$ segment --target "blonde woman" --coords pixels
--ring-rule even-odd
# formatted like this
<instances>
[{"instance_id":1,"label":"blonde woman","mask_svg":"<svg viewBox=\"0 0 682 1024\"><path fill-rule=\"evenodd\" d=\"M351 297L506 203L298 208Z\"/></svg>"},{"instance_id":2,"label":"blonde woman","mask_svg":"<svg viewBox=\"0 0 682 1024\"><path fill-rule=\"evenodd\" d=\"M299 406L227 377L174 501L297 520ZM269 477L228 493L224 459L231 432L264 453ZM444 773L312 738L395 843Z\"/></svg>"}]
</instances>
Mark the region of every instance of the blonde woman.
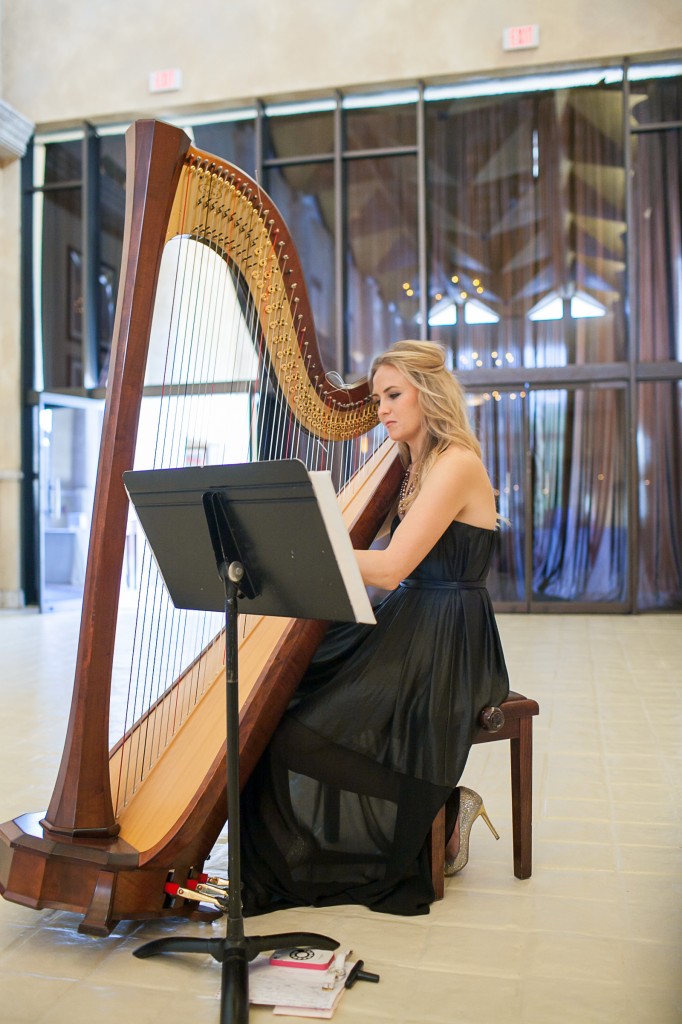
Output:
<instances>
[{"instance_id":1,"label":"blonde woman","mask_svg":"<svg viewBox=\"0 0 682 1024\"><path fill-rule=\"evenodd\" d=\"M458 785L482 707L503 701L509 688L504 658L485 581L494 550L497 517L493 491L469 423L462 389L446 367L442 348L426 342L399 342L372 363L370 382L380 421L399 445L405 469L389 543L384 549L355 552L365 585L391 591L376 609L376 626L340 625L331 628L245 791L242 804L244 912L251 915L293 905L361 904L376 910L400 914L426 913L433 896L427 842L432 819L444 804L447 814L446 874L454 874L467 863L470 827L479 815L488 821L480 796Z\"/></svg>"}]
</instances>

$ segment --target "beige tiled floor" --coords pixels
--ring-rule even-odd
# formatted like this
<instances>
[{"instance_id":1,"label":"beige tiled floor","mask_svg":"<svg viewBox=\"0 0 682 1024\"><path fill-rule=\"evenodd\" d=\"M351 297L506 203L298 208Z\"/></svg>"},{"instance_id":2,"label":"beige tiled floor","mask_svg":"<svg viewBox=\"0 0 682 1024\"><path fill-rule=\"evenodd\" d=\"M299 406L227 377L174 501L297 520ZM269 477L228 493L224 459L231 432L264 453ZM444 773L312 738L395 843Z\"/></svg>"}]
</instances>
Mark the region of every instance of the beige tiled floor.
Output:
<instances>
[{"instance_id":1,"label":"beige tiled floor","mask_svg":"<svg viewBox=\"0 0 682 1024\"><path fill-rule=\"evenodd\" d=\"M462 874L448 881L445 900L422 919L390 918L359 909L284 912L247 923L247 932L263 934L290 929L308 929L333 935L382 975L380 985L359 984L346 994L334 1018L341 1024L500 1024L600 1024L671 1024L682 1021L681 783L682 779L682 617L666 615L634 617L586 616L500 617L500 627L515 688L538 698L542 710L535 726L534 877L521 883L512 873L509 779L506 744L474 747L463 781L481 792L503 839L497 844L479 822L473 829L470 863ZM147 939L166 934L222 935L222 925L123 924L107 940L79 936L76 916L62 912L36 912L0 900L0 1020L8 1024L174 1024L218 1024L220 968L209 956L169 956L143 962L132 958L131 951ZM65 726L75 653L75 614L0 613L2 716L0 720L0 820L45 807L54 782ZM268 1009L252 1008L251 1021L276 1020Z\"/></svg>"}]
</instances>

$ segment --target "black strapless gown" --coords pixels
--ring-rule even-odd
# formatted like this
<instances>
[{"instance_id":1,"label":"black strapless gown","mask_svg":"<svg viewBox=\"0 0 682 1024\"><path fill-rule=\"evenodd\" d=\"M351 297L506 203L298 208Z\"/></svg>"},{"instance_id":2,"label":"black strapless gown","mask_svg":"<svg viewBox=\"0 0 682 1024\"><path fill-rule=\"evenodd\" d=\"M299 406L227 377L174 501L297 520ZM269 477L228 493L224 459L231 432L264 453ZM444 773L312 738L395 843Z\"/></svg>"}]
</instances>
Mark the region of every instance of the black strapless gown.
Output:
<instances>
[{"instance_id":1,"label":"black strapless gown","mask_svg":"<svg viewBox=\"0 0 682 1024\"><path fill-rule=\"evenodd\" d=\"M375 609L377 625L338 624L331 627L241 798L243 913L253 915L291 906L357 904L379 911L408 915L426 913L434 897L426 845L430 826L440 807L447 804L449 830L453 828L457 812L457 789L482 707L502 702L510 687L492 606L485 584L497 533L454 521L415 571Z\"/></svg>"}]
</instances>

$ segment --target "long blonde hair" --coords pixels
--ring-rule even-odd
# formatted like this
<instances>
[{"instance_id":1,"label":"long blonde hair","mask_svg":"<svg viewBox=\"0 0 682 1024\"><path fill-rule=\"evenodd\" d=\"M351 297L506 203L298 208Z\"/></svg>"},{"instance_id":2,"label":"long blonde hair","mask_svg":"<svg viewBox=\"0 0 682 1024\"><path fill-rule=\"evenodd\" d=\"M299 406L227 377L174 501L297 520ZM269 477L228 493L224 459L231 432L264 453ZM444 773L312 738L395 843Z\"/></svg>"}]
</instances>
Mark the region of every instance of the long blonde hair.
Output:
<instances>
[{"instance_id":1,"label":"long blonde hair","mask_svg":"<svg viewBox=\"0 0 682 1024\"><path fill-rule=\"evenodd\" d=\"M418 400L427 436L424 448L414 465L412 478L414 486L404 504L405 510L412 503L423 481L439 455L452 444L468 449L481 458L481 448L469 421L464 392L459 382L446 367L444 350L441 346L428 342L407 340L398 342L373 360L369 375L370 388L379 366L391 365L406 378L418 391ZM408 446L401 442L398 446L403 463L408 466L410 458Z\"/></svg>"}]
</instances>

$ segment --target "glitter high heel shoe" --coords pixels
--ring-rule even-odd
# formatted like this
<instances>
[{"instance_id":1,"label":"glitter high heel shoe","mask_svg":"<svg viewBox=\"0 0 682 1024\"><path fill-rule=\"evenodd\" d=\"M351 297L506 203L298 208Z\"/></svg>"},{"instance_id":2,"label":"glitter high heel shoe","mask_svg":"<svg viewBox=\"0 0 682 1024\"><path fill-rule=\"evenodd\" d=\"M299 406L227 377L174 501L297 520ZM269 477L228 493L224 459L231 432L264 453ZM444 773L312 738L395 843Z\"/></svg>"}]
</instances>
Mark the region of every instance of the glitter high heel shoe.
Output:
<instances>
[{"instance_id":1,"label":"glitter high heel shoe","mask_svg":"<svg viewBox=\"0 0 682 1024\"><path fill-rule=\"evenodd\" d=\"M470 832L474 822L479 816L483 818L496 840L500 838L485 810L482 799L477 793L465 787L459 787L460 800L458 817L460 838L459 850L455 858L445 858L444 871L445 876L451 876L462 870L468 861Z\"/></svg>"}]
</instances>

